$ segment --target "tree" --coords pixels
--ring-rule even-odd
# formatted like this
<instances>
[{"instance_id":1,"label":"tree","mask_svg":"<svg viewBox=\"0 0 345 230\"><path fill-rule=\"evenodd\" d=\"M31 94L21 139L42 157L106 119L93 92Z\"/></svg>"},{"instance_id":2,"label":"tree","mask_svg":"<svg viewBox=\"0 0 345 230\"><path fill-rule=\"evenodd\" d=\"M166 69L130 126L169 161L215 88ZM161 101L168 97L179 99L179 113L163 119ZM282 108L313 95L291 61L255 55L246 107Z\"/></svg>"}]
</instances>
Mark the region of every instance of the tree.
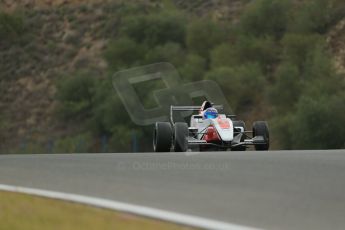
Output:
<instances>
[{"instance_id":1,"label":"tree","mask_svg":"<svg viewBox=\"0 0 345 230\"><path fill-rule=\"evenodd\" d=\"M11 43L11 40L16 39L23 34L24 30L24 21L22 17L20 15L16 14L10 14L3 12L0 11L0 40L3 41L10 41Z\"/></svg>"},{"instance_id":2,"label":"tree","mask_svg":"<svg viewBox=\"0 0 345 230\"><path fill-rule=\"evenodd\" d=\"M211 52L211 66L212 68L223 67L227 66L230 67L240 62L238 54L239 53L237 48L235 45L228 43L223 43L221 44L216 46Z\"/></svg>"},{"instance_id":3,"label":"tree","mask_svg":"<svg viewBox=\"0 0 345 230\"><path fill-rule=\"evenodd\" d=\"M156 63L161 62L168 62L176 66L180 66L184 63L185 55L184 51L180 45L181 44L169 42L162 45L158 45L154 47L146 53L145 58L145 62L148 64Z\"/></svg>"},{"instance_id":4,"label":"tree","mask_svg":"<svg viewBox=\"0 0 345 230\"><path fill-rule=\"evenodd\" d=\"M138 43L144 43L151 47L158 45L162 45L168 42L174 42L183 45L185 37L185 18L183 14L177 13L175 11L169 12L165 11L163 12L146 15L130 16L123 19L121 30L122 34L129 37Z\"/></svg>"},{"instance_id":5,"label":"tree","mask_svg":"<svg viewBox=\"0 0 345 230\"><path fill-rule=\"evenodd\" d=\"M206 71L206 60L198 55L194 54L189 54L186 58L186 60L183 66L179 69L183 79L185 79L188 81L195 81L202 80Z\"/></svg>"},{"instance_id":6,"label":"tree","mask_svg":"<svg viewBox=\"0 0 345 230\"><path fill-rule=\"evenodd\" d=\"M284 63L280 65L275 75L275 84L269 88L269 98L275 108L279 110L279 115L282 116L284 112L289 112L292 110L294 110L295 104L298 100L300 96L302 87L300 73L296 65L289 63Z\"/></svg>"},{"instance_id":7,"label":"tree","mask_svg":"<svg viewBox=\"0 0 345 230\"><path fill-rule=\"evenodd\" d=\"M255 102L261 99L265 90L265 79L263 74L258 64L256 63L251 63L231 68L227 67L222 67L214 69L206 74L206 78L218 82L230 103L235 111L240 111L241 109L251 105Z\"/></svg>"},{"instance_id":8,"label":"tree","mask_svg":"<svg viewBox=\"0 0 345 230\"><path fill-rule=\"evenodd\" d=\"M244 34L248 34L256 37L261 36L271 36L277 39L282 37L286 30L289 14L291 7L290 1L284 0L257 0L250 3L243 13L241 17L239 26L240 32Z\"/></svg>"},{"instance_id":9,"label":"tree","mask_svg":"<svg viewBox=\"0 0 345 230\"><path fill-rule=\"evenodd\" d=\"M244 63L251 63L255 62L260 64L262 70L266 73L271 72L273 66L278 60L280 50L272 37L267 36L256 38L252 36L240 36L236 43L236 57L238 60L237 64Z\"/></svg>"},{"instance_id":10,"label":"tree","mask_svg":"<svg viewBox=\"0 0 345 230\"><path fill-rule=\"evenodd\" d=\"M63 77L58 83L57 87L58 89L56 97L60 104L58 108L58 113L65 119L70 120L74 120L85 119L91 115L91 109L92 109L95 85L95 79L87 73L77 73L76 75Z\"/></svg>"},{"instance_id":11,"label":"tree","mask_svg":"<svg viewBox=\"0 0 345 230\"><path fill-rule=\"evenodd\" d=\"M305 70L303 76L305 80L304 84L305 88L305 94L314 97L318 97L321 95L333 95L338 92L344 91L344 84L345 84L343 76L337 74L333 65L331 57L326 48L327 47L319 46L314 48L307 59L305 66Z\"/></svg>"},{"instance_id":12,"label":"tree","mask_svg":"<svg viewBox=\"0 0 345 230\"><path fill-rule=\"evenodd\" d=\"M287 61L294 64L294 65L298 66L299 70L303 71L307 60L315 48L324 44L323 38L319 35L314 33L315 34L294 34L288 33L281 39L281 44L284 50L283 53L283 57L284 61Z\"/></svg>"},{"instance_id":13,"label":"tree","mask_svg":"<svg viewBox=\"0 0 345 230\"><path fill-rule=\"evenodd\" d=\"M297 33L318 33L323 34L327 32L331 26L344 17L345 4L344 1L338 0L315 0L313 1L305 1L300 3L297 11L296 9L293 13L288 27L290 32Z\"/></svg>"},{"instance_id":14,"label":"tree","mask_svg":"<svg viewBox=\"0 0 345 230\"><path fill-rule=\"evenodd\" d=\"M213 21L205 19L199 19L193 21L188 25L187 30L186 41L188 50L204 58L208 59L210 50L211 50L218 44L223 42L226 38L226 32L224 28L220 27L220 25L213 22Z\"/></svg>"},{"instance_id":15,"label":"tree","mask_svg":"<svg viewBox=\"0 0 345 230\"><path fill-rule=\"evenodd\" d=\"M223 43L217 46L212 50L211 55L211 63L212 67L227 66L237 66L246 63L259 63L261 67L264 72L270 72L273 65L277 63L280 49L272 37L266 36L257 38L252 36L246 35L239 35L236 40L234 44L227 43Z\"/></svg>"},{"instance_id":16,"label":"tree","mask_svg":"<svg viewBox=\"0 0 345 230\"><path fill-rule=\"evenodd\" d=\"M345 128L344 130L345 118L344 116L345 112L345 95L343 92L341 95L329 96L323 96L319 98L311 97L302 97L298 104L296 114L294 118L294 122L290 124L292 126L291 133L293 141L292 148L305 149L324 149L345 148Z\"/></svg>"},{"instance_id":17,"label":"tree","mask_svg":"<svg viewBox=\"0 0 345 230\"><path fill-rule=\"evenodd\" d=\"M120 39L114 40L110 42L106 51L104 55L111 68L111 69L116 70L123 68L129 67L134 64L136 63L140 63L143 58L145 53L146 47L142 45L137 43L133 40L127 37L121 37Z\"/></svg>"}]
</instances>

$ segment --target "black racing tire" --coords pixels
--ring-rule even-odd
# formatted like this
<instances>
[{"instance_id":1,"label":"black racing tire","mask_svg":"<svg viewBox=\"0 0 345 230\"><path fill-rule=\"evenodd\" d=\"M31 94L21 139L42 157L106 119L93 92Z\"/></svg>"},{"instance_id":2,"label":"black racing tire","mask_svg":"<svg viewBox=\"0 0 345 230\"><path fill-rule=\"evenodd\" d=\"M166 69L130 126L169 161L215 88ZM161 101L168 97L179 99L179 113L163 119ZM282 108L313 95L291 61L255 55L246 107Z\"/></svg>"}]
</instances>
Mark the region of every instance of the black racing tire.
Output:
<instances>
[{"instance_id":1,"label":"black racing tire","mask_svg":"<svg viewBox=\"0 0 345 230\"><path fill-rule=\"evenodd\" d=\"M181 122L176 122L174 126L174 136L173 141L174 151L177 152L186 152L188 149L188 142L187 138L189 133L187 123Z\"/></svg>"},{"instance_id":2,"label":"black racing tire","mask_svg":"<svg viewBox=\"0 0 345 230\"><path fill-rule=\"evenodd\" d=\"M263 136L265 143L266 144L257 144L255 145L255 149L258 151L267 151L269 148L269 131L268 126L266 121L257 121L253 123L253 137L258 136Z\"/></svg>"},{"instance_id":3,"label":"black racing tire","mask_svg":"<svg viewBox=\"0 0 345 230\"><path fill-rule=\"evenodd\" d=\"M244 130L246 130L245 122L241 120L235 120L237 121L233 121L233 127L243 127ZM237 146L230 149L233 151L244 151L246 150L246 146L244 145L240 145L242 146ZM241 142L244 142L245 136L246 135L242 135L241 140ZM235 128L234 131L235 133Z\"/></svg>"},{"instance_id":4,"label":"black racing tire","mask_svg":"<svg viewBox=\"0 0 345 230\"><path fill-rule=\"evenodd\" d=\"M170 150L172 142L172 128L170 123L168 122L156 122L155 125L153 137L153 148L154 152L170 152Z\"/></svg>"}]
</instances>

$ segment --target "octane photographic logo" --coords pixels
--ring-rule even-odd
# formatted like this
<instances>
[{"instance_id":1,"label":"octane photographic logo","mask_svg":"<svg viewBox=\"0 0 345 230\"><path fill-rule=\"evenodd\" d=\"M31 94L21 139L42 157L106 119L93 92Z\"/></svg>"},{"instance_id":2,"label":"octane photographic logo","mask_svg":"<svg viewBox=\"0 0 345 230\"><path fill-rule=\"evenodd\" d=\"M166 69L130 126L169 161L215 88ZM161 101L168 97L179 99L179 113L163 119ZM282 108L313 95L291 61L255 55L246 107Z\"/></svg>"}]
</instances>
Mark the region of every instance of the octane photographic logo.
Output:
<instances>
[{"instance_id":1,"label":"octane photographic logo","mask_svg":"<svg viewBox=\"0 0 345 230\"><path fill-rule=\"evenodd\" d=\"M226 113L230 113L231 109L225 98L220 87L216 82L209 80L205 80L183 84L176 68L171 63L157 63L128 69L118 72L113 75L113 85L125 107L131 119L135 124L144 126L155 124L155 122L164 121L169 121L170 109L170 105L193 105L193 98L203 97L216 104L222 104ZM152 91L157 107L147 110L141 102L140 97L136 92L134 85L137 84L160 79L165 83L165 88ZM180 116L177 120L191 115L191 112L181 112L176 116Z\"/></svg>"}]
</instances>

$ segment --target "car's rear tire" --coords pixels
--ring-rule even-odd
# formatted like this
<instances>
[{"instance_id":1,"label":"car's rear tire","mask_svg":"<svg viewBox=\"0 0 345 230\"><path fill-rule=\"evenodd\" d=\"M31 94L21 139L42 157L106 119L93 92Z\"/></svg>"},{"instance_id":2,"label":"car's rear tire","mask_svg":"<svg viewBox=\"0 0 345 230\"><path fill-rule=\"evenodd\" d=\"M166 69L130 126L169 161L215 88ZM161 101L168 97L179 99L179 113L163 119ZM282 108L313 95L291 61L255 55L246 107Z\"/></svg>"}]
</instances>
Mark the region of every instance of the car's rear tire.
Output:
<instances>
[{"instance_id":1,"label":"car's rear tire","mask_svg":"<svg viewBox=\"0 0 345 230\"><path fill-rule=\"evenodd\" d=\"M156 122L154 130L153 142L153 146L154 152L170 152L170 150L172 142L172 128L170 123L168 122Z\"/></svg>"},{"instance_id":2,"label":"car's rear tire","mask_svg":"<svg viewBox=\"0 0 345 230\"><path fill-rule=\"evenodd\" d=\"M255 145L255 149L258 151L265 151L269 149L269 131L268 127L267 122L263 121L257 121L253 123L253 137L258 136L263 136L265 143L266 144L257 144Z\"/></svg>"},{"instance_id":3,"label":"car's rear tire","mask_svg":"<svg viewBox=\"0 0 345 230\"><path fill-rule=\"evenodd\" d=\"M242 127L245 132L246 129L245 122L241 120L237 120L239 121L233 121L234 133L235 136L235 127ZM242 146L237 146L230 149L233 151L244 151L246 150L246 146L244 145L240 145ZM244 142L245 136L246 135L242 135L241 140L241 142Z\"/></svg>"},{"instance_id":4,"label":"car's rear tire","mask_svg":"<svg viewBox=\"0 0 345 230\"><path fill-rule=\"evenodd\" d=\"M177 152L186 152L188 149L188 141L187 139L189 131L188 132L188 127L187 123L181 122L176 122L174 126L174 136L173 141L174 151Z\"/></svg>"}]
</instances>

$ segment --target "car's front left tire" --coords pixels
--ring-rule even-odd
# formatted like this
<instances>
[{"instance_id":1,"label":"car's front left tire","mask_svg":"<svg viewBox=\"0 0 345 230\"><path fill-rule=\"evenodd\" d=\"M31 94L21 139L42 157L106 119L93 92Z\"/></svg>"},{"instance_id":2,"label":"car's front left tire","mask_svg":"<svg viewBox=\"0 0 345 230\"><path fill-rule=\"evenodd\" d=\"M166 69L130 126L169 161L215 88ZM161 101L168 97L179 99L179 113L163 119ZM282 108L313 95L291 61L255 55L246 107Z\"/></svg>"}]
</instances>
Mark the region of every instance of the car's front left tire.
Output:
<instances>
[{"instance_id":1,"label":"car's front left tire","mask_svg":"<svg viewBox=\"0 0 345 230\"><path fill-rule=\"evenodd\" d=\"M155 125L153 137L153 148L154 152L170 152L170 150L172 142L172 133L173 135L171 124L168 122L156 122Z\"/></svg>"},{"instance_id":2,"label":"car's front left tire","mask_svg":"<svg viewBox=\"0 0 345 230\"><path fill-rule=\"evenodd\" d=\"M187 123L181 122L176 122L174 126L174 136L173 141L174 151L177 152L186 152L188 149L188 142L187 138L189 133Z\"/></svg>"}]
</instances>

